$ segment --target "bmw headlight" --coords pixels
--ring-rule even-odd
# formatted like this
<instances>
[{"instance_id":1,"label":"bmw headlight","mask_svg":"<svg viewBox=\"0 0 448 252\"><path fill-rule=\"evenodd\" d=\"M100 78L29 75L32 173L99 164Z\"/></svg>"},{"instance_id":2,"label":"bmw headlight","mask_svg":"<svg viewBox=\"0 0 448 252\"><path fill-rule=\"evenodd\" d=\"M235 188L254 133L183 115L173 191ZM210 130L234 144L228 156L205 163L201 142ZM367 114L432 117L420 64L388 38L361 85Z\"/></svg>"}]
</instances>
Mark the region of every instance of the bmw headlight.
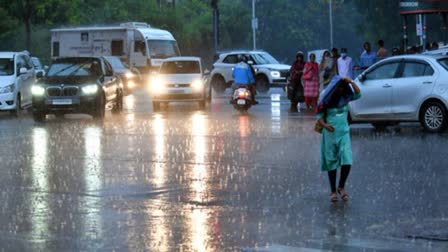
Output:
<instances>
[{"instance_id":1,"label":"bmw headlight","mask_svg":"<svg viewBox=\"0 0 448 252\"><path fill-rule=\"evenodd\" d=\"M43 86L33 85L31 89L32 95L35 96L43 96L45 92L45 88L41 87Z\"/></svg>"},{"instance_id":2,"label":"bmw headlight","mask_svg":"<svg viewBox=\"0 0 448 252\"><path fill-rule=\"evenodd\" d=\"M14 92L15 88L15 85L13 84L9 84L11 85L8 85L4 87L0 87L0 94L10 93Z\"/></svg>"},{"instance_id":3,"label":"bmw headlight","mask_svg":"<svg viewBox=\"0 0 448 252\"><path fill-rule=\"evenodd\" d=\"M198 79L194 81L193 81L191 85L193 89L197 90L201 90L203 87L203 81L199 79Z\"/></svg>"},{"instance_id":4,"label":"bmw headlight","mask_svg":"<svg viewBox=\"0 0 448 252\"><path fill-rule=\"evenodd\" d=\"M90 85L89 85L82 87L82 92L87 95L92 95L97 93L98 91L98 85L94 84Z\"/></svg>"},{"instance_id":5,"label":"bmw headlight","mask_svg":"<svg viewBox=\"0 0 448 252\"><path fill-rule=\"evenodd\" d=\"M273 78L280 78L281 75L279 71L270 70L272 71L270 73Z\"/></svg>"}]
</instances>

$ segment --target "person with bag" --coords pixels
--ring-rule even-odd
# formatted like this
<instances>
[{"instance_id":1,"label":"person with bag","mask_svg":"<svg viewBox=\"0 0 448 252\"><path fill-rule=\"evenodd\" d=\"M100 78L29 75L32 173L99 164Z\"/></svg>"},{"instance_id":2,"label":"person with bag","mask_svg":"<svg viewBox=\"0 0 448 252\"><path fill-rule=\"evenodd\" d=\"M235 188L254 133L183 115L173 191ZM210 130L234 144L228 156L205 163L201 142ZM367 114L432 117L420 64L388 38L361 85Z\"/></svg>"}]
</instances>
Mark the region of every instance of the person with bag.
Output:
<instances>
[{"instance_id":1,"label":"person with bag","mask_svg":"<svg viewBox=\"0 0 448 252\"><path fill-rule=\"evenodd\" d=\"M317 104L317 100L319 95L319 67L315 60L316 60L316 56L313 52L309 57L310 57L310 61L305 64L304 69L303 75L302 77L304 81L304 90L305 102L308 110L309 109L316 108Z\"/></svg>"},{"instance_id":2,"label":"person with bag","mask_svg":"<svg viewBox=\"0 0 448 252\"><path fill-rule=\"evenodd\" d=\"M322 60L319 66L320 78L320 91L323 91L328 85L332 79L335 73L334 70L334 61L331 56L329 51L325 51L323 55Z\"/></svg>"},{"instance_id":3,"label":"person with bag","mask_svg":"<svg viewBox=\"0 0 448 252\"><path fill-rule=\"evenodd\" d=\"M296 53L296 59L293 64L292 64L290 69L291 81L288 88L288 98L290 99L291 103L290 111L293 112L298 112L298 108L297 107L299 103L304 101L303 93L302 78L303 71L305 64L304 56L303 52L300 51Z\"/></svg>"},{"instance_id":4,"label":"person with bag","mask_svg":"<svg viewBox=\"0 0 448 252\"><path fill-rule=\"evenodd\" d=\"M345 183L348 177L352 163L352 153L350 135L350 130L348 120L348 111L349 113L348 103L361 97L361 93L359 88L355 82L349 78L342 78L336 75L322 94L318 107L316 131L321 131L322 135L321 150L321 163L320 167L322 171L328 172L331 190L331 194L330 198L332 202L338 202L337 192L344 201L348 201L348 196L345 190ZM336 183L337 169L341 166L341 173L338 187L336 190Z\"/></svg>"}]
</instances>

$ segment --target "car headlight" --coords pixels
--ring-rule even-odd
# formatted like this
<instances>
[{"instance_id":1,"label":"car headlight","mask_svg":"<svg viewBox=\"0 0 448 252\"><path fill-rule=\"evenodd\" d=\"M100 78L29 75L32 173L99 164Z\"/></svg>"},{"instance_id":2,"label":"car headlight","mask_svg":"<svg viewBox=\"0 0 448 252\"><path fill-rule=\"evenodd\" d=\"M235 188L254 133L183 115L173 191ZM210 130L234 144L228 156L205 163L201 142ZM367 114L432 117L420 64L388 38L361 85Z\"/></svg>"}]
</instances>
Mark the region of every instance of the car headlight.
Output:
<instances>
[{"instance_id":1,"label":"car headlight","mask_svg":"<svg viewBox=\"0 0 448 252\"><path fill-rule=\"evenodd\" d=\"M129 79L133 78L135 75L131 72L127 72L125 75L126 78Z\"/></svg>"},{"instance_id":2,"label":"car headlight","mask_svg":"<svg viewBox=\"0 0 448 252\"><path fill-rule=\"evenodd\" d=\"M151 80L151 92L156 93L158 93L162 91L165 87L165 81L160 78L156 77Z\"/></svg>"},{"instance_id":3,"label":"car headlight","mask_svg":"<svg viewBox=\"0 0 448 252\"><path fill-rule=\"evenodd\" d=\"M279 71L271 71L270 73L273 78L280 78L280 76L281 76Z\"/></svg>"},{"instance_id":4,"label":"car headlight","mask_svg":"<svg viewBox=\"0 0 448 252\"><path fill-rule=\"evenodd\" d=\"M15 85L14 84L10 84L10 85L4 87L0 87L0 92L1 94L10 93L14 92L15 88Z\"/></svg>"},{"instance_id":5,"label":"car headlight","mask_svg":"<svg viewBox=\"0 0 448 252\"><path fill-rule=\"evenodd\" d=\"M45 93L45 88L44 88L41 86L33 85L31 89L32 95L35 96L43 96Z\"/></svg>"},{"instance_id":6,"label":"car headlight","mask_svg":"<svg viewBox=\"0 0 448 252\"><path fill-rule=\"evenodd\" d=\"M199 79L198 79L194 81L193 81L191 85L193 89L200 90L203 88L203 81Z\"/></svg>"},{"instance_id":7,"label":"car headlight","mask_svg":"<svg viewBox=\"0 0 448 252\"><path fill-rule=\"evenodd\" d=\"M82 92L87 95L89 95L96 94L98 91L98 85L94 84L90 85L89 85L82 87Z\"/></svg>"}]
</instances>

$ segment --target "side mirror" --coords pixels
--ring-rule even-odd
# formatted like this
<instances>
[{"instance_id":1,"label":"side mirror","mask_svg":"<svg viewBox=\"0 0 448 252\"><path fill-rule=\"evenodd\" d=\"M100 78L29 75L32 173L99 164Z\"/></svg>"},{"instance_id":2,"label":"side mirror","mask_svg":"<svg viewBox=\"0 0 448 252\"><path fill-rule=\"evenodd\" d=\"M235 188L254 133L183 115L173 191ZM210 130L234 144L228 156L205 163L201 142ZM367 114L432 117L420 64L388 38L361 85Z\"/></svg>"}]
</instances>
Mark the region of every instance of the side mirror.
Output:
<instances>
[{"instance_id":1,"label":"side mirror","mask_svg":"<svg viewBox=\"0 0 448 252\"><path fill-rule=\"evenodd\" d=\"M364 82L366 79L366 78L365 74L361 74L361 76L360 74L358 78L360 82Z\"/></svg>"},{"instance_id":2,"label":"side mirror","mask_svg":"<svg viewBox=\"0 0 448 252\"><path fill-rule=\"evenodd\" d=\"M19 71L19 75L21 75L27 73L28 69L27 71L27 68L23 67L21 67Z\"/></svg>"},{"instance_id":3,"label":"side mirror","mask_svg":"<svg viewBox=\"0 0 448 252\"><path fill-rule=\"evenodd\" d=\"M250 65L254 65L254 62L250 60L251 61L246 62Z\"/></svg>"},{"instance_id":4,"label":"side mirror","mask_svg":"<svg viewBox=\"0 0 448 252\"><path fill-rule=\"evenodd\" d=\"M204 75L210 75L211 72L209 71L211 70L205 69L204 71Z\"/></svg>"},{"instance_id":5,"label":"side mirror","mask_svg":"<svg viewBox=\"0 0 448 252\"><path fill-rule=\"evenodd\" d=\"M44 77L44 73L42 71L38 71L40 72L37 72L36 77L39 78L43 78Z\"/></svg>"}]
</instances>

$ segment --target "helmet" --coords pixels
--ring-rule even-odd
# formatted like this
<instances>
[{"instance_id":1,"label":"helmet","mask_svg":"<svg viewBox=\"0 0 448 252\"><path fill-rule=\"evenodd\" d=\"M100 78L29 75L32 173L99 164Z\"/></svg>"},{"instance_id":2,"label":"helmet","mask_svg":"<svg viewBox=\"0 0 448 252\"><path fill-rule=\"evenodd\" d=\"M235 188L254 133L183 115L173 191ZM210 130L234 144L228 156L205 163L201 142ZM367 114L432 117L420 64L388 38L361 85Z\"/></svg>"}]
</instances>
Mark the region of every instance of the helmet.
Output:
<instances>
[{"instance_id":1,"label":"helmet","mask_svg":"<svg viewBox=\"0 0 448 252\"><path fill-rule=\"evenodd\" d=\"M298 51L296 54L296 57L300 56L304 57L304 53L302 51Z\"/></svg>"}]
</instances>

